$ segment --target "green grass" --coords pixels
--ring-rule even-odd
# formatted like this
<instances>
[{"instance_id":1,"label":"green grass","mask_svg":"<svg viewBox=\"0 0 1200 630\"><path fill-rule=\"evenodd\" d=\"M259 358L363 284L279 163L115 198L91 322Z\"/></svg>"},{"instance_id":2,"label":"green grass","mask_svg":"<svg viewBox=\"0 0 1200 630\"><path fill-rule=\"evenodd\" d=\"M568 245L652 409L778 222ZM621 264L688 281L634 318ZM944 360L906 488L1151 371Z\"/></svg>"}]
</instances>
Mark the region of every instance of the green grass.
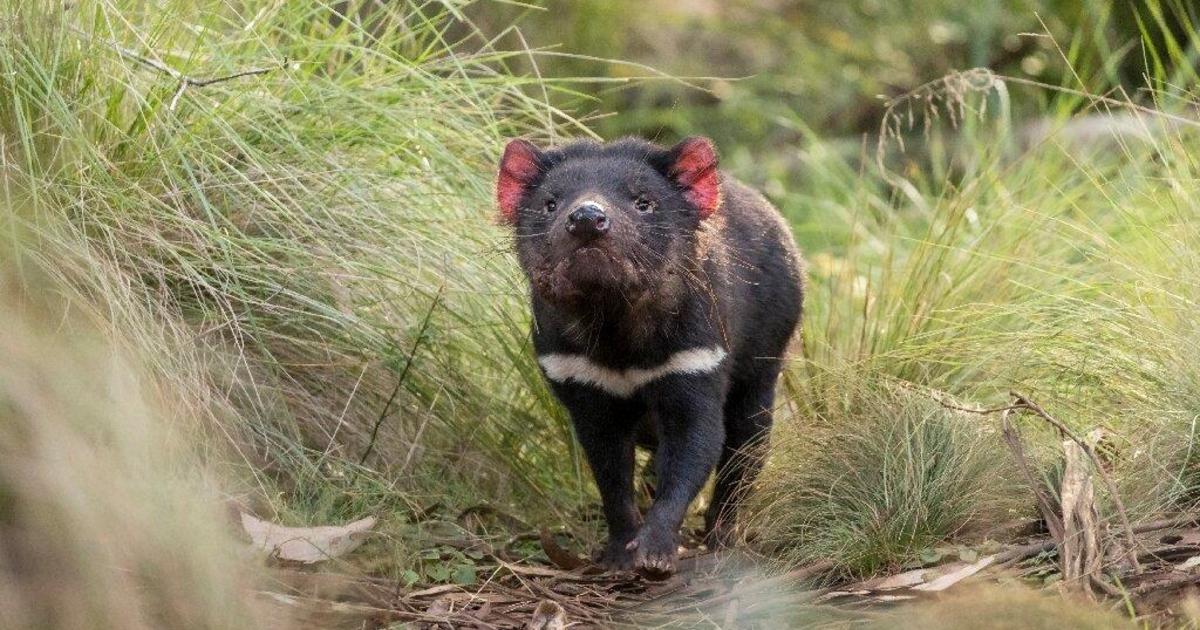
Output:
<instances>
[{"instance_id":1,"label":"green grass","mask_svg":"<svg viewBox=\"0 0 1200 630\"><path fill-rule=\"evenodd\" d=\"M868 176L852 185L857 193L825 202L837 230L846 236L845 254L818 252L812 258L805 353L790 384L793 399L765 487L768 501L761 515L770 545L784 545L804 559L834 557L847 573L870 573L914 559L919 551L966 529L978 514L1013 513L1012 497L1023 497L1030 512L1029 488L993 468L1009 456L996 434L999 419L938 412L932 397L945 394L983 406L1003 405L1012 389L1032 397L1080 432L1106 427L1116 444L1118 480L1138 519L1195 507L1196 369L1187 356L1195 345L1196 270L1195 165L1189 147L1198 135L1196 123L1173 120L1172 115L1099 100L1080 112L1068 103L1046 139L1022 149L1014 141L1008 99L1028 98L1030 88L1001 79L964 94L951 83L937 85L940 135L907 137L910 151L902 151L896 139L884 139L884 186ZM1109 111L1141 113L1145 137L1116 137L1108 131L1081 143L1069 121ZM1038 420L1024 422L1041 465L1051 470L1061 456L1055 439ZM809 155L826 157L821 170L849 182L852 169L815 140ZM921 423L914 424L914 394L894 395L899 383L912 392L931 391ZM930 166L915 170L904 158L918 142ZM963 494L939 492L921 461ZM946 108L958 109L967 115L953 126ZM934 112L920 105L912 128ZM1164 93L1157 96L1165 103L1184 96ZM931 440L928 429L946 434ZM902 133L911 125L902 113Z\"/></svg>"},{"instance_id":2,"label":"green grass","mask_svg":"<svg viewBox=\"0 0 1200 630\"><path fill-rule=\"evenodd\" d=\"M1080 432L1104 426L1116 441L1118 478L1139 519L1195 506L1196 368L1187 357L1195 344L1196 271L1195 166L1190 150L1197 124L1099 99L1074 118L1108 111L1141 113L1145 137L1123 138L1107 133L1080 143L1064 115L1044 141L1019 150L1012 142L1007 99L1023 98L1026 87L999 82L960 97L952 86L937 86L944 101L968 114L954 129L943 106L940 125L949 135L924 140L930 159L943 165L940 179L929 179L939 168L883 172L895 196L880 200L870 180L832 208L831 216L849 216L846 255L815 254L801 375L792 381L795 410L780 437L764 523L805 558L835 557L849 573L869 573L913 558L918 551L967 527L974 515L999 511L1015 496L1030 497L1026 487L975 463L980 448L993 460L1009 457L994 433L999 419L940 413L939 430L976 431L965 449L953 440L930 441L923 432L907 431L897 440L894 426L912 413L910 395L896 400L890 389L899 382L988 406L1004 404L1011 389L1031 396ZM1059 457L1056 440L1034 419L1027 423L1043 465L1052 468ZM938 462L938 475L964 490L965 496L942 494L920 482L929 472L910 462ZM885 140L885 165L905 163L895 140ZM830 412L857 404L854 414ZM915 127L930 113L919 107ZM875 392L861 404L863 388ZM1164 103L1181 96L1162 93Z\"/></svg>"}]
</instances>

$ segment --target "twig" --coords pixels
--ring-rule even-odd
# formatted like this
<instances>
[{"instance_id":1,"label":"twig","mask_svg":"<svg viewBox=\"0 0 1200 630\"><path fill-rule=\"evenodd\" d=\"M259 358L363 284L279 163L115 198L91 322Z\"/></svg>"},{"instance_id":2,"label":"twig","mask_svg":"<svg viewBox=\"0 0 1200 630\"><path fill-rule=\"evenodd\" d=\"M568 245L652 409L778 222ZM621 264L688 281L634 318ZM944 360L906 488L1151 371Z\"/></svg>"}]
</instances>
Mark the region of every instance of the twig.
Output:
<instances>
[{"instance_id":1,"label":"twig","mask_svg":"<svg viewBox=\"0 0 1200 630\"><path fill-rule=\"evenodd\" d=\"M122 56L165 74L178 81L178 86L169 102L168 110L174 112L180 99L187 88L192 87L200 88L215 84L249 76L262 75L288 66L289 62L287 56L277 65L247 69L229 74L203 78L192 77L181 72L159 60L145 56L108 40L99 40ZM78 29L73 29L80 35L91 38L90 35Z\"/></svg>"},{"instance_id":2,"label":"twig","mask_svg":"<svg viewBox=\"0 0 1200 630\"><path fill-rule=\"evenodd\" d=\"M1099 575L1093 573L1088 576L1088 580L1092 586L1103 592L1110 597L1117 599L1124 599L1124 593L1116 587L1102 579Z\"/></svg>"},{"instance_id":3,"label":"twig","mask_svg":"<svg viewBox=\"0 0 1200 630\"><path fill-rule=\"evenodd\" d=\"M404 383L418 349L430 322L433 314L441 299L445 288L444 283L439 288L427 311L413 343L404 366L390 395L372 429L368 444L359 461L360 466L364 464L374 448L379 430Z\"/></svg>"},{"instance_id":4,"label":"twig","mask_svg":"<svg viewBox=\"0 0 1200 630\"><path fill-rule=\"evenodd\" d=\"M949 409L977 415L988 415L1022 409L1025 407L1019 405L1009 405L992 408L975 408L963 406L949 402L943 399L934 397L942 407Z\"/></svg>"},{"instance_id":5,"label":"twig","mask_svg":"<svg viewBox=\"0 0 1200 630\"><path fill-rule=\"evenodd\" d=\"M1200 525L1200 516L1181 516L1183 517L1144 522L1133 527L1135 533L1145 533L1165 529L1185 527Z\"/></svg>"},{"instance_id":6,"label":"twig","mask_svg":"<svg viewBox=\"0 0 1200 630\"><path fill-rule=\"evenodd\" d=\"M1091 445L1077 436L1070 428L1052 416L1035 402L1016 392L1010 392L1017 403L1041 418L1056 428L1062 434L1080 446L1091 461L1104 482L1114 502L1126 536L1127 546L1125 553L1130 564L1136 572L1140 572L1141 567L1137 559L1137 543L1127 511L1118 491L1116 484L1106 470Z\"/></svg>"},{"instance_id":7,"label":"twig","mask_svg":"<svg viewBox=\"0 0 1200 630\"><path fill-rule=\"evenodd\" d=\"M1148 582L1130 590L1131 595L1142 595L1156 590L1160 590L1183 586L1194 583L1200 583L1200 574L1182 574L1168 579L1155 582Z\"/></svg>"},{"instance_id":8,"label":"twig","mask_svg":"<svg viewBox=\"0 0 1200 630\"><path fill-rule=\"evenodd\" d=\"M104 42L121 55L149 67L169 75L180 83L172 98L168 107L169 111L174 111L183 92L189 87L203 87L244 77L266 74L272 71L286 67L289 60L285 57L281 63L275 66L254 68L237 72L231 74L205 78L197 78L186 75L158 60L147 57L111 42Z\"/></svg>"},{"instance_id":9,"label":"twig","mask_svg":"<svg viewBox=\"0 0 1200 630\"><path fill-rule=\"evenodd\" d=\"M278 66L255 68L237 72L232 74L206 78L195 78L181 74L176 71L171 72L179 81L179 85L168 106L168 111L174 112L181 97L188 87L195 87L199 88L244 77L265 74L277 69L285 68L288 64L286 56Z\"/></svg>"}]
</instances>

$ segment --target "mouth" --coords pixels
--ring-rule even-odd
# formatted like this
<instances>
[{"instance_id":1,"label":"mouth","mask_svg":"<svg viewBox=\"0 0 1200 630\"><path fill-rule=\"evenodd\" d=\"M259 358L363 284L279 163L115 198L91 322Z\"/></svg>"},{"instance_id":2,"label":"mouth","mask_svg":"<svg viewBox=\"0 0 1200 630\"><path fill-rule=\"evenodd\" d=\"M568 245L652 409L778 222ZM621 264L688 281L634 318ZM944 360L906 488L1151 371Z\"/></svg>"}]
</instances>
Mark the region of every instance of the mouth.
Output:
<instances>
[{"instance_id":1,"label":"mouth","mask_svg":"<svg viewBox=\"0 0 1200 630\"><path fill-rule=\"evenodd\" d=\"M570 258L584 258L600 256L611 260L612 257L605 247L595 244L586 244L578 247L571 253Z\"/></svg>"},{"instance_id":2,"label":"mouth","mask_svg":"<svg viewBox=\"0 0 1200 630\"><path fill-rule=\"evenodd\" d=\"M598 243L589 243L580 245L562 254L557 260L547 260L545 266L531 278L544 296L554 302L566 305L584 306L597 300L604 300L614 293L627 293L631 288L633 270L630 264L610 248Z\"/></svg>"},{"instance_id":3,"label":"mouth","mask_svg":"<svg viewBox=\"0 0 1200 630\"><path fill-rule=\"evenodd\" d=\"M602 285L611 283L617 280L615 272L619 265L610 252L600 246L592 245L585 245L576 249L563 259L559 266L565 274L571 278L575 283L583 285Z\"/></svg>"}]
</instances>

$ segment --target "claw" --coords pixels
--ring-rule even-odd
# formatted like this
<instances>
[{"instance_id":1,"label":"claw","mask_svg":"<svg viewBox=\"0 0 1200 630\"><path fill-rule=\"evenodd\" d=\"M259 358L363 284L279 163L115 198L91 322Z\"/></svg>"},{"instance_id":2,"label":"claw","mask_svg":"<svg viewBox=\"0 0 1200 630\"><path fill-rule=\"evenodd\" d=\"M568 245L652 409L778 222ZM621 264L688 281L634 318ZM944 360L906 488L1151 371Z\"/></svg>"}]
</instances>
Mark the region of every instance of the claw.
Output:
<instances>
[{"instance_id":1,"label":"claw","mask_svg":"<svg viewBox=\"0 0 1200 630\"><path fill-rule=\"evenodd\" d=\"M660 556L652 558L641 558L638 564L638 573L648 580L658 581L665 580L675 573L675 563L669 558Z\"/></svg>"}]
</instances>

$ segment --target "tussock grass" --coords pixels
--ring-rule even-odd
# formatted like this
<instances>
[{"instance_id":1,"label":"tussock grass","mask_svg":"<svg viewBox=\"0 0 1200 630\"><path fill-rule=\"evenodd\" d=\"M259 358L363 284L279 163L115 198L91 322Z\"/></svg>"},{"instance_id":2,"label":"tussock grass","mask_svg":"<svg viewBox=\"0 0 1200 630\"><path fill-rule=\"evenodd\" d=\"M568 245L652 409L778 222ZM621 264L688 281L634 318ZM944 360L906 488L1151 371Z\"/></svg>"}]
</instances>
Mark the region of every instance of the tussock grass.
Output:
<instances>
[{"instance_id":1,"label":"tussock grass","mask_svg":"<svg viewBox=\"0 0 1200 630\"><path fill-rule=\"evenodd\" d=\"M962 533L974 525L993 523L1006 517L1005 508L1018 511L1022 502L1011 495L996 497L994 493L1012 479L1011 466L1003 457L997 457L1001 443L998 433L939 404L924 394L887 386L882 382L863 381L856 387L827 392L829 396L821 399L824 406L787 423L776 432L772 460L757 497L753 529L773 546L770 555L803 564L833 558L845 574L859 576L900 568L921 551Z\"/></svg>"},{"instance_id":2,"label":"tussock grass","mask_svg":"<svg viewBox=\"0 0 1200 630\"><path fill-rule=\"evenodd\" d=\"M349 2L340 16L322 2L168 2L149 8L131 0L88 0L62 8L8 2L0 11L0 223L18 268L11 300L28 302L42 284L53 287L58 312L87 316L107 342L145 365L146 378L173 394L167 416L198 459L291 523L318 523L381 512L393 546L374 545L382 571L402 571L415 561L404 516L430 511L449 519L478 502L512 510L530 522L577 525L577 506L594 497L567 424L530 358L524 293L505 233L490 224L493 161L504 138L522 133L540 140L588 132L576 119L546 103L570 84L507 71L515 57L461 17L462 2ZM792 562L832 557L845 574L862 575L901 565L927 547L970 530L979 520L1032 510L988 419L951 413L920 392L937 391L966 402L996 403L1018 388L1079 430L1108 426L1117 446L1114 470L1142 516L1195 507L1200 498L1200 373L1194 364L1200 259L1196 217L1195 76L1164 70L1134 108L1085 84L1054 90L981 72L931 84L915 114L889 119L878 173L811 128L809 122L782 112L774 122L805 145L786 157L806 169L805 188L778 196L812 262L803 350L784 378L780 427L753 521L760 544ZM1140 134L1101 133L1080 143L1075 122L1126 113ZM1045 108L1034 140L1013 113L1015 100ZM1040 466L1053 470L1055 437L1030 426ZM228 79L180 89L180 77ZM733 150L733 167L757 163ZM964 90L962 77L987 79Z\"/></svg>"}]
</instances>

